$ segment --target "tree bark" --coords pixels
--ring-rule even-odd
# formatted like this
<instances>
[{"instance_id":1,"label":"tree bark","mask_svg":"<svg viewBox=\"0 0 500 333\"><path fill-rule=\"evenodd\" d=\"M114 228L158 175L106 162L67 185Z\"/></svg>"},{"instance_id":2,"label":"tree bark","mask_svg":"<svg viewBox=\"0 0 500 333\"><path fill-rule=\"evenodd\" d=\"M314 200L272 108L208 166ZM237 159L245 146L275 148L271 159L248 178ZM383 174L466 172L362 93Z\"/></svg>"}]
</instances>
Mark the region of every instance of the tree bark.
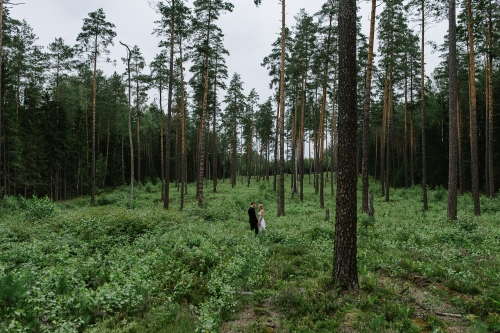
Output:
<instances>
[{"instance_id":1,"label":"tree bark","mask_svg":"<svg viewBox=\"0 0 500 333\"><path fill-rule=\"evenodd\" d=\"M487 57L488 65L487 64L488 69L487 73L488 79L488 91L489 91L487 103L488 113L488 118L487 120L489 129L488 133L487 144L489 148L488 160L489 182L489 197L493 199L496 195L494 183L494 170L493 157L494 153L493 144L494 116L493 110L494 106L493 101L493 68L492 57L493 41L492 43L493 35L493 29L491 9L489 9L488 26L488 50L489 52ZM491 7L491 0L489 2Z\"/></svg>"},{"instance_id":2,"label":"tree bark","mask_svg":"<svg viewBox=\"0 0 500 333\"><path fill-rule=\"evenodd\" d=\"M357 186L356 154L357 146L357 138L356 85L356 0L340 0L339 7L339 76L339 157L338 164L339 168L336 204L336 215L334 245L334 261L333 278L334 282L343 288L352 290L358 288L356 232L357 218L356 208L357 202L356 192Z\"/></svg>"},{"instance_id":3,"label":"tree bark","mask_svg":"<svg viewBox=\"0 0 500 333\"><path fill-rule=\"evenodd\" d=\"M206 43L205 60L205 67L204 90L202 104L202 113L200 121L199 144L199 159L198 182L197 187L198 207L203 209L203 184L204 170L205 140L205 125L207 109L208 90L209 76L209 53L210 33L210 29L207 29ZM211 10L209 10L208 15L208 19L209 21L207 26L210 26L211 14Z\"/></svg>"},{"instance_id":4,"label":"tree bark","mask_svg":"<svg viewBox=\"0 0 500 333\"><path fill-rule=\"evenodd\" d=\"M427 178L426 169L426 152L425 129L425 85L424 54L425 56L424 49L425 41L424 37L425 27L425 10L424 5L425 1L422 0L421 7L421 66L420 70L421 76L421 119L422 159L422 179L423 201L423 207L424 211L428 211L428 204L427 191L426 176Z\"/></svg>"},{"instance_id":5,"label":"tree bark","mask_svg":"<svg viewBox=\"0 0 500 333\"><path fill-rule=\"evenodd\" d=\"M185 107L184 98L185 100L184 91L184 80L183 65L182 46L182 42L179 38L179 56L181 83L181 146L181 186L180 207L180 211L183 211L184 205L184 197L186 192L187 186L187 164L186 141L186 120Z\"/></svg>"},{"instance_id":6,"label":"tree bark","mask_svg":"<svg viewBox=\"0 0 500 333\"><path fill-rule=\"evenodd\" d=\"M285 180L284 173L284 121L285 105L284 100L285 96L284 91L284 83L285 61L285 45L286 31L285 18L286 14L285 7L285 0L281 0L282 4L282 20L281 43L281 58L280 81L280 168L279 166L280 172L279 192L278 196L279 198L278 205L278 216L285 216L285 199L284 184Z\"/></svg>"},{"instance_id":7,"label":"tree bark","mask_svg":"<svg viewBox=\"0 0 500 333\"><path fill-rule=\"evenodd\" d=\"M299 175L300 183L300 193L299 196L302 203L304 200L303 196L304 180L304 156L305 134L305 109L306 87L306 80L307 70L304 64L304 57L302 60L301 72L302 72L301 106L301 110L300 131L299 138L300 142L299 147L299 159L300 177Z\"/></svg>"},{"instance_id":8,"label":"tree bark","mask_svg":"<svg viewBox=\"0 0 500 333\"><path fill-rule=\"evenodd\" d=\"M408 116L408 112L407 89L407 83L408 75L406 70L405 68L404 89L404 143L403 151L404 159L404 173L405 185L405 189L408 189L409 185L408 172L408 124L407 120Z\"/></svg>"},{"instance_id":9,"label":"tree bark","mask_svg":"<svg viewBox=\"0 0 500 333\"><path fill-rule=\"evenodd\" d=\"M325 126L327 95L327 85L329 64L331 31L332 25L333 13L330 13L329 18L329 27L327 40L325 65L324 72L324 78L322 96L322 103L320 119L319 140L319 167L320 179L319 177L320 185L319 183L320 191L320 208L324 209L324 174L323 170L324 158L324 144Z\"/></svg>"},{"instance_id":10,"label":"tree bark","mask_svg":"<svg viewBox=\"0 0 500 333\"><path fill-rule=\"evenodd\" d=\"M132 132L131 109L131 85L130 68L131 52L129 46L121 42L119 43L127 48L127 63L128 85L128 130L129 134L130 156L130 169L131 167L130 174L130 208L133 208L134 181L134 158L133 141Z\"/></svg>"},{"instance_id":11,"label":"tree bark","mask_svg":"<svg viewBox=\"0 0 500 333\"><path fill-rule=\"evenodd\" d=\"M3 0L0 0L0 170L2 170L2 163L4 164L3 166L5 166L5 164L2 157L2 149L4 145L3 143L2 132L2 127L3 95L2 82L3 54ZM2 194L0 194L0 199L2 198ZM4 172L4 176L5 178L5 174ZM6 186L5 189L6 191Z\"/></svg>"},{"instance_id":12,"label":"tree bark","mask_svg":"<svg viewBox=\"0 0 500 333\"><path fill-rule=\"evenodd\" d=\"M372 0L370 23L370 32L368 48L368 55L366 79L364 94L363 113L363 145L362 168L362 212L367 214L369 209L368 204L369 178L368 177L368 158L369 136L370 105L371 99L371 86L372 76L373 56L373 52L376 11L376 0Z\"/></svg>"},{"instance_id":13,"label":"tree bark","mask_svg":"<svg viewBox=\"0 0 500 333\"><path fill-rule=\"evenodd\" d=\"M475 70L474 39L473 35L472 8L471 0L467 0L467 4L469 45L469 72L470 94L470 124L471 146L471 163L472 185L472 194L474 205L474 214L479 217L480 213L479 190L478 158L477 125L476 93Z\"/></svg>"},{"instance_id":14,"label":"tree bark","mask_svg":"<svg viewBox=\"0 0 500 333\"><path fill-rule=\"evenodd\" d=\"M213 193L217 193L217 161L218 157L217 146L216 120L217 106L217 76L215 74L214 87L214 104L213 125L212 123L213 129L213 143L212 164L212 168L213 188ZM216 57L215 72L217 75L218 66L218 57ZM218 54L218 52L215 53Z\"/></svg>"},{"instance_id":15,"label":"tree bark","mask_svg":"<svg viewBox=\"0 0 500 333\"><path fill-rule=\"evenodd\" d=\"M166 127L165 154L165 164L164 162L165 170L164 180L165 184L164 191L164 209L169 209L169 199L170 177L170 156L171 150L170 146L171 126L172 95L173 87L173 75L174 53L174 45L175 41L174 38L175 16L175 0L172 0L171 5L170 35L170 48L169 71L168 96Z\"/></svg>"},{"instance_id":16,"label":"tree bark","mask_svg":"<svg viewBox=\"0 0 500 333\"><path fill-rule=\"evenodd\" d=\"M98 46L97 35L95 39L93 74L93 88L92 111L92 167L91 165L92 173L91 198L91 206L95 206L95 196L96 174L96 115L96 94L97 84L96 80L97 72L96 65L97 67L97 58Z\"/></svg>"}]
</instances>

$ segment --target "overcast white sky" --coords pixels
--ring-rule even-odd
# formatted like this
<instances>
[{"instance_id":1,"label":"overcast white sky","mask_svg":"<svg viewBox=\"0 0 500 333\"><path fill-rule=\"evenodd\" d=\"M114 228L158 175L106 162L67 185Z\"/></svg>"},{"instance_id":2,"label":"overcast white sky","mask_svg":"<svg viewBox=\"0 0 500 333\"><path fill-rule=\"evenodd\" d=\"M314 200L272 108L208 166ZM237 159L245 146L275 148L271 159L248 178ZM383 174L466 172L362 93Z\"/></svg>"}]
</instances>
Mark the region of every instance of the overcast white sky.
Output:
<instances>
[{"instance_id":1,"label":"overcast white sky","mask_svg":"<svg viewBox=\"0 0 500 333\"><path fill-rule=\"evenodd\" d=\"M83 24L83 20L91 12L103 7L108 22L115 24L117 36L114 41L115 45L111 49L110 58L117 61L117 68L105 64L101 65L106 74L110 74L115 70L119 73L123 73L125 68L120 59L126 55L124 47L119 45L118 40L130 45L138 45L148 65L159 51L158 44L159 38L152 34L156 21L159 17L149 5L148 0L13 0L11 1L25 3L11 7L11 16L17 19L25 19L39 38L37 45L46 46L60 36L70 45L74 45ZM260 66L264 57L270 53L272 43L277 39L281 24L281 3L277 0L263 0L263 4L257 8L251 0L233 0L234 8L233 12L223 14L218 23L225 35L225 45L231 55L226 59L229 77L235 72L240 73L247 95L254 87L260 96L260 102L263 103L271 93L268 88L269 80L266 69ZM317 12L325 0L287 0L287 26L295 25L294 17L302 7L310 14ZM366 1L358 1L360 8L359 13L362 17L363 33L369 35L369 14L371 3ZM447 21L425 33L439 44L442 40L447 28ZM426 73L429 74L439 61L437 54L432 54L427 47L426 58ZM379 6L377 14L382 10Z\"/></svg>"}]
</instances>

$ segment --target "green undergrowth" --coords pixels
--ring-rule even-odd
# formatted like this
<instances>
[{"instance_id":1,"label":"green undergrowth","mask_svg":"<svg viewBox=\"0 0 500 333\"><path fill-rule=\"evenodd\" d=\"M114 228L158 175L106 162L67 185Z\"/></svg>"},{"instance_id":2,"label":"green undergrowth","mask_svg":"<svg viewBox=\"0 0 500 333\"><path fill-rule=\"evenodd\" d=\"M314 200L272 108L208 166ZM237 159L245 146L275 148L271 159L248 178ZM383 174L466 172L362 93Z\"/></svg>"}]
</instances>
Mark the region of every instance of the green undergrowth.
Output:
<instances>
[{"instance_id":1,"label":"green undergrowth","mask_svg":"<svg viewBox=\"0 0 500 333\"><path fill-rule=\"evenodd\" d=\"M210 183L204 194L204 208L200 210L194 197L194 186L189 184L184 212L179 211L179 193L172 183L170 210L163 210L160 183L135 186L134 208L130 209L129 190L127 186L97 196L96 207L90 207L88 197L55 203L46 198L23 199L8 196L0 203L0 332L219 332L229 327L242 332L446 332L458 327L463 332L500 332L500 200L481 198L482 215L474 218L471 198L467 195L458 197L458 221L449 221L446 217L447 191L441 188L429 191L429 212L422 211L421 189L417 186L404 190L391 191L390 202L385 202L379 186L375 184L375 219L359 214L358 233L358 265L360 290L346 293L332 284L335 197L327 194L324 205L330 209L331 221L325 221L325 210L319 208L319 198L306 178L304 202L292 198L287 185L285 217L276 218L277 196L270 183L238 184L233 190L228 181L219 181L218 193L212 193ZM249 229L247 209L251 200L265 205L267 230L256 238ZM439 316L442 312L463 315L460 319Z\"/></svg>"}]
</instances>

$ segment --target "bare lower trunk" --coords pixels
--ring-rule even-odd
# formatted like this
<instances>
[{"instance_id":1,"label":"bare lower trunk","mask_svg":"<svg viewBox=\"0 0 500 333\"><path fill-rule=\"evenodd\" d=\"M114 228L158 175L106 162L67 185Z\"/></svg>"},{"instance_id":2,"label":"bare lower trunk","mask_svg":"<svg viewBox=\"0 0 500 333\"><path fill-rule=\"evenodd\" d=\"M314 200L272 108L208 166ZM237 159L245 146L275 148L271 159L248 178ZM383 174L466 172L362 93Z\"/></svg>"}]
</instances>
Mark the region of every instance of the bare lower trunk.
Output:
<instances>
[{"instance_id":1,"label":"bare lower trunk","mask_svg":"<svg viewBox=\"0 0 500 333\"><path fill-rule=\"evenodd\" d=\"M371 98L371 89L372 71L373 53L376 7L376 0L372 0L372 4L370 22L370 34L368 48L368 55L366 79L364 94L363 117L363 145L362 168L362 213L368 213L368 192L369 188L368 169L368 157L369 135L370 106Z\"/></svg>"},{"instance_id":2,"label":"bare lower trunk","mask_svg":"<svg viewBox=\"0 0 500 333\"><path fill-rule=\"evenodd\" d=\"M469 72L470 94L470 124L471 146L471 162L472 184L472 194L474 205L474 213L476 216L480 216L479 187L478 158L477 126L476 94L475 62L473 29L471 0L467 0L468 24L469 46Z\"/></svg>"}]
</instances>

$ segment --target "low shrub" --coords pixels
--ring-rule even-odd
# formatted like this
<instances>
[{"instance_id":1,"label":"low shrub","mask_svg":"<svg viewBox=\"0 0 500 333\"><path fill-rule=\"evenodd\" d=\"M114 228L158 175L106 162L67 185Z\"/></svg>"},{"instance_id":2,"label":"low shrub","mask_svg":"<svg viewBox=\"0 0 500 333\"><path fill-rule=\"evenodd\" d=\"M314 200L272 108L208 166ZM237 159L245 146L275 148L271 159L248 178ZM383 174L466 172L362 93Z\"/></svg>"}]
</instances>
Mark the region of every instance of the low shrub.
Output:
<instances>
[{"instance_id":1,"label":"low shrub","mask_svg":"<svg viewBox=\"0 0 500 333\"><path fill-rule=\"evenodd\" d=\"M38 220L55 216L55 206L51 199L46 196L42 198L38 198L37 196L33 196L31 199L25 200L21 200L22 204L25 208L24 214L26 219L31 220Z\"/></svg>"}]
</instances>

